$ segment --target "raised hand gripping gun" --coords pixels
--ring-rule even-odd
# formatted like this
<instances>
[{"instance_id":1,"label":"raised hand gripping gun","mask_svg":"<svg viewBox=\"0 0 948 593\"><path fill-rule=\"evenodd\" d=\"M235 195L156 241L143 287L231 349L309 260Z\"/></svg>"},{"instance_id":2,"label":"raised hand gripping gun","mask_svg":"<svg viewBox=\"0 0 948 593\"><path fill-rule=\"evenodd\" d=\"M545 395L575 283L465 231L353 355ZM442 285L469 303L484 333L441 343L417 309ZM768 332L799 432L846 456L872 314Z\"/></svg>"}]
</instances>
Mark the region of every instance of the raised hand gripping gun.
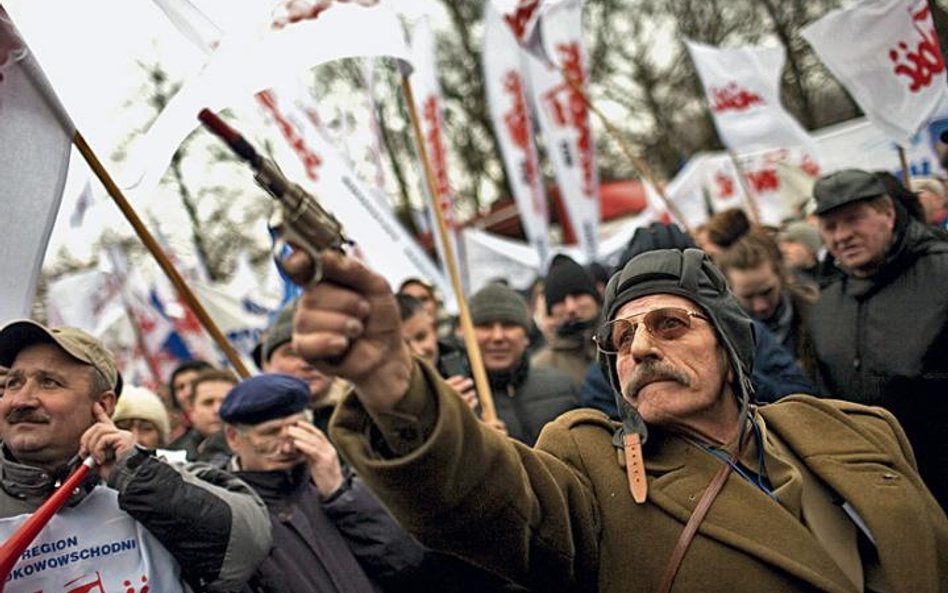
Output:
<instances>
[{"instance_id":1,"label":"raised hand gripping gun","mask_svg":"<svg viewBox=\"0 0 948 593\"><path fill-rule=\"evenodd\" d=\"M199 115L200 121L213 133L226 142L233 152L249 163L254 170L256 182L279 202L268 223L275 237L273 252L278 265L284 248L287 244L305 250L312 258L315 265L308 285L318 283L322 276L321 251L328 248L344 251L343 247L353 243L345 236L342 226L334 216L319 205L316 199L299 185L287 179L273 160L260 155L249 142L211 111L204 108Z\"/></svg>"}]
</instances>

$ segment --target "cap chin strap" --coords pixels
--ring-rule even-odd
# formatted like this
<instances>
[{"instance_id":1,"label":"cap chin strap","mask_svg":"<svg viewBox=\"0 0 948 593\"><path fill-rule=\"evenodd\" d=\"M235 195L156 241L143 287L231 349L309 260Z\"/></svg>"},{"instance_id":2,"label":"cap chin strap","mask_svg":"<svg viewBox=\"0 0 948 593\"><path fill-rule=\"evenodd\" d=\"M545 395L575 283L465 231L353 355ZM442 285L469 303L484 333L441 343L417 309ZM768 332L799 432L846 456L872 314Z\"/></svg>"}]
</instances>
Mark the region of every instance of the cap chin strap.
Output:
<instances>
[{"instance_id":1,"label":"cap chin strap","mask_svg":"<svg viewBox=\"0 0 948 593\"><path fill-rule=\"evenodd\" d=\"M625 454L626 470L630 493L637 504L644 504L647 498L647 482L644 459L643 447L648 437L648 429L640 414L618 392L616 398L622 418L622 426L617 432L615 437L621 437L621 446Z\"/></svg>"}]
</instances>

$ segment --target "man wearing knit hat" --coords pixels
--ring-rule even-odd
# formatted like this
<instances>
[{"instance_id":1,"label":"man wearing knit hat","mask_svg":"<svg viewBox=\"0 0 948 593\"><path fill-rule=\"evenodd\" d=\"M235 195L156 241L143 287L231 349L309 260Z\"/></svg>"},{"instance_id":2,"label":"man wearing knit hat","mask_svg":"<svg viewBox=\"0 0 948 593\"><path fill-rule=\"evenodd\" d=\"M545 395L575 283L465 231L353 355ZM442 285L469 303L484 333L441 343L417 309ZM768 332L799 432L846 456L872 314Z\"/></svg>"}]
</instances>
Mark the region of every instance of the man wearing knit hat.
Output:
<instances>
[{"instance_id":1,"label":"man wearing knit hat","mask_svg":"<svg viewBox=\"0 0 948 593\"><path fill-rule=\"evenodd\" d=\"M543 426L565 412L578 407L578 389L572 377L553 368L532 366L527 354L529 323L527 305L523 298L511 288L500 284L489 284L473 295L469 305L475 335L489 379L498 418L503 422L509 436L532 446L535 442Z\"/></svg>"},{"instance_id":2,"label":"man wearing knit hat","mask_svg":"<svg viewBox=\"0 0 948 593\"><path fill-rule=\"evenodd\" d=\"M323 281L308 289L295 319L294 338L302 357L315 361L337 356L330 369L353 381L354 390L339 406L330 430L341 452L397 518L424 543L472 560L531 590L566 592L745 592L948 591L948 520L918 476L910 447L893 416L882 409L801 395L757 408L749 379L754 359L754 326L727 287L726 280L704 252L692 249L651 251L634 258L611 279L605 295L604 320L596 334L604 374L623 397L623 423L612 423L599 411L576 410L547 425L533 450L485 428L429 368L413 362L400 335L393 297L384 279L355 261L325 250ZM307 269L308 257L301 253L285 263L292 274Z\"/></svg>"},{"instance_id":3,"label":"man wearing knit hat","mask_svg":"<svg viewBox=\"0 0 948 593\"><path fill-rule=\"evenodd\" d=\"M572 376L577 384L581 384L590 363L596 359L596 349L591 337L598 322L601 308L601 297L593 279L583 267L566 255L558 254L552 259L544 284L544 295L548 314L554 323L555 335L543 348L534 354L532 364L536 367L547 367L557 369Z\"/></svg>"},{"instance_id":4,"label":"man wearing knit hat","mask_svg":"<svg viewBox=\"0 0 948 593\"><path fill-rule=\"evenodd\" d=\"M824 250L818 230L806 221L795 221L787 224L776 236L780 251L787 269L805 280L817 283L819 276L819 264Z\"/></svg>"},{"instance_id":5,"label":"man wearing knit hat","mask_svg":"<svg viewBox=\"0 0 948 593\"><path fill-rule=\"evenodd\" d=\"M63 583L82 575L98 573L102 583L119 583L133 574L154 591L238 591L265 556L270 542L267 517L262 504L245 483L203 465L169 465L155 456L153 451L137 446L133 434L118 428L110 418L122 389L113 354L96 338L77 328L49 328L27 320L10 323L0 330L0 364L9 368L0 408L0 477L0 539L7 540L28 515L34 512L86 456L95 460L96 468L72 494L65 511L58 514L44 531L46 542L34 551L58 541L77 541L74 555L59 556L61 562L37 569L36 555L24 555L11 578L22 591L63 590ZM101 550L113 550L107 563L98 557ZM121 541L121 555L115 550Z\"/></svg>"},{"instance_id":6,"label":"man wearing knit hat","mask_svg":"<svg viewBox=\"0 0 948 593\"><path fill-rule=\"evenodd\" d=\"M336 404L348 388L347 382L319 370L300 357L293 348L292 339L292 323L297 304L296 299L286 305L279 313L273 325L269 328L261 348L262 370L267 373L279 373L294 376L304 381L309 385L314 424L325 432L328 427L328 422Z\"/></svg>"},{"instance_id":7,"label":"man wearing knit hat","mask_svg":"<svg viewBox=\"0 0 948 593\"><path fill-rule=\"evenodd\" d=\"M111 419L119 429L130 431L139 445L149 449L157 449L167 444L170 431L170 421L168 413L160 398L153 392L143 387L129 385L124 388Z\"/></svg>"}]
</instances>

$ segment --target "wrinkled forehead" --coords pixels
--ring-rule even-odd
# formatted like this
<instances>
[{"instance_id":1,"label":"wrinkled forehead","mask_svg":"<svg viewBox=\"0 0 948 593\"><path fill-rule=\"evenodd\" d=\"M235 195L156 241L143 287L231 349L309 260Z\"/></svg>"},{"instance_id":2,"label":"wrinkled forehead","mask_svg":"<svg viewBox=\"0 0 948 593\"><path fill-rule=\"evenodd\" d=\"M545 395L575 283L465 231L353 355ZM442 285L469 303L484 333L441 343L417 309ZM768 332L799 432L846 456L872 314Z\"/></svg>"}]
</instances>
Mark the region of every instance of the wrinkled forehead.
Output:
<instances>
[{"instance_id":1,"label":"wrinkled forehead","mask_svg":"<svg viewBox=\"0 0 948 593\"><path fill-rule=\"evenodd\" d=\"M287 416L270 420L251 426L252 431L256 433L265 433L280 430L285 427L294 425L298 422L307 420L307 415L304 410Z\"/></svg>"},{"instance_id":2,"label":"wrinkled forehead","mask_svg":"<svg viewBox=\"0 0 948 593\"><path fill-rule=\"evenodd\" d=\"M689 299L678 295L668 294L653 294L640 297L628 302L618 309L614 318L623 318L647 312L654 309L665 307L676 307L701 312L703 311L695 302Z\"/></svg>"}]
</instances>

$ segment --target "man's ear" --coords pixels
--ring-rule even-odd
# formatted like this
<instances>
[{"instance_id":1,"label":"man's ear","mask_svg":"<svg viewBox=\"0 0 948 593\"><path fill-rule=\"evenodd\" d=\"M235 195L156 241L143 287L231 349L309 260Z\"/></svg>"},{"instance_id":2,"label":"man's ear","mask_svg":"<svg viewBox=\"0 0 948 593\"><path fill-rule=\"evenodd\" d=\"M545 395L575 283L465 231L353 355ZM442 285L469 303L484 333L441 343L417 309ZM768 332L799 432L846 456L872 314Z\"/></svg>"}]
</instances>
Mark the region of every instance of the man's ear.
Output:
<instances>
[{"instance_id":1,"label":"man's ear","mask_svg":"<svg viewBox=\"0 0 948 593\"><path fill-rule=\"evenodd\" d=\"M238 430L235 426L228 424L224 424L224 435L228 446L232 451L237 452L238 439L237 438L238 434Z\"/></svg>"},{"instance_id":2,"label":"man's ear","mask_svg":"<svg viewBox=\"0 0 948 593\"><path fill-rule=\"evenodd\" d=\"M103 407L107 415L111 418L114 413L118 398L114 391L109 390L99 395L98 401Z\"/></svg>"}]
</instances>

